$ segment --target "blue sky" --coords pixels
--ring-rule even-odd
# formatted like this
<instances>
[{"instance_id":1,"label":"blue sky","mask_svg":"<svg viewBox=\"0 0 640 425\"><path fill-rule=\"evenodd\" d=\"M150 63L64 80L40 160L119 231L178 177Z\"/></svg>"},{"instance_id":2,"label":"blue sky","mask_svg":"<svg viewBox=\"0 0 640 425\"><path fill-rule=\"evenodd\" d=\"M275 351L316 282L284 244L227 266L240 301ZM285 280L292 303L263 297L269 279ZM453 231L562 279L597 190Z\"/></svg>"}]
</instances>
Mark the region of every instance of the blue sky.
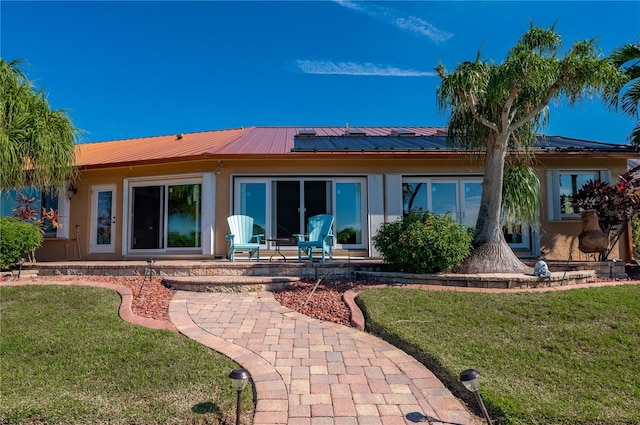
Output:
<instances>
[{"instance_id":1,"label":"blue sky","mask_svg":"<svg viewBox=\"0 0 640 425\"><path fill-rule=\"evenodd\" d=\"M637 41L640 34L640 1L419 1L415 2L315 1L204 1L184 2L162 1L83 1L0 1L0 53L4 60L25 59L27 75L46 91L52 107L66 110L77 127L84 130L83 141L91 142L259 125L332 126L446 126L447 116L436 109L436 89L440 81L432 69L440 62L452 70L461 62L474 59L480 49L482 57L499 63L531 23L545 27L555 24L567 49L573 41L596 38L604 54L626 43ZM623 144L634 125L634 120L609 110L597 101L588 101L570 109L565 105L553 106L547 134Z\"/></svg>"}]
</instances>

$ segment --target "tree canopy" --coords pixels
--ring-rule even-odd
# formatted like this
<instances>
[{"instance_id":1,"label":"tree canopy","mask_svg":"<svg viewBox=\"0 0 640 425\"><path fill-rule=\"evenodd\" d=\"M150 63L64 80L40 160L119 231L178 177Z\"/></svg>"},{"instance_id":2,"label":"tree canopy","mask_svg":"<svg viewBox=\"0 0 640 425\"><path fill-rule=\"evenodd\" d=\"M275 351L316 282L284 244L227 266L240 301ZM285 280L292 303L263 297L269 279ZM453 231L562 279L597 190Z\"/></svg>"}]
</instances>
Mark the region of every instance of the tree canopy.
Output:
<instances>
[{"instance_id":1,"label":"tree canopy","mask_svg":"<svg viewBox=\"0 0 640 425\"><path fill-rule=\"evenodd\" d=\"M618 69L624 73L628 79L628 83L610 97L611 103L614 107L619 108L627 115L636 119L636 123L629 137L629 141L636 147L640 148L640 117L638 114L638 108L640 105L640 42L635 44L627 44L613 51L610 58Z\"/></svg>"},{"instance_id":2,"label":"tree canopy","mask_svg":"<svg viewBox=\"0 0 640 425\"><path fill-rule=\"evenodd\" d=\"M485 166L482 195L474 240L474 249L457 271L469 273L496 272L527 272L531 270L518 259L505 241L502 227L504 216L502 208L505 165L512 167L528 164L533 157L533 147L536 135L549 121L548 106L551 101L567 102L571 105L591 96L607 96L617 92L624 82L624 77L608 59L602 57L595 40L576 41L566 53L561 52L562 40L553 27L544 29L532 25L509 52L505 61L501 65L482 59L479 53L474 61L462 62L453 72L448 72L442 63L435 68L442 81L436 92L439 110L451 112L448 121L448 142L453 145L484 152ZM531 199L518 202L526 207L537 207L537 201ZM540 195L530 190L528 197ZM530 183L525 172L520 176ZM536 191L538 185L528 184Z\"/></svg>"},{"instance_id":3,"label":"tree canopy","mask_svg":"<svg viewBox=\"0 0 640 425\"><path fill-rule=\"evenodd\" d=\"M0 57L0 189L22 188L31 186L45 188L62 187L66 182L74 179L76 175L75 162L75 142L80 132L73 126L70 118L65 111L51 109L43 90L37 89L20 68L21 62L17 60L7 62Z\"/></svg>"}]
</instances>

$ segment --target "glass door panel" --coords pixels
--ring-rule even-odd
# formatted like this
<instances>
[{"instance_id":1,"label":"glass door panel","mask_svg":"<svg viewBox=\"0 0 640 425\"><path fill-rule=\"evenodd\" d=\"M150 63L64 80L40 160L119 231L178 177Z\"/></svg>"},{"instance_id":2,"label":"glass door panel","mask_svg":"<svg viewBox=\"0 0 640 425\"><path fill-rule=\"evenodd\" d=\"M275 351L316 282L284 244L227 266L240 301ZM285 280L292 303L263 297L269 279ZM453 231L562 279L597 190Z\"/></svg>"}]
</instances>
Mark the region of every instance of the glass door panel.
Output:
<instances>
[{"instance_id":1,"label":"glass door panel","mask_svg":"<svg viewBox=\"0 0 640 425\"><path fill-rule=\"evenodd\" d=\"M241 214L253 217L254 221L254 229L253 234L261 234L267 236L266 204L267 204L266 183L243 183L240 184L240 203L239 214Z\"/></svg>"},{"instance_id":2,"label":"glass door panel","mask_svg":"<svg viewBox=\"0 0 640 425\"><path fill-rule=\"evenodd\" d=\"M336 243L344 245L362 244L363 225L362 212L362 183L346 183L336 183L335 197L336 199L336 219L335 217Z\"/></svg>"},{"instance_id":3,"label":"glass door panel","mask_svg":"<svg viewBox=\"0 0 640 425\"><path fill-rule=\"evenodd\" d=\"M92 210L91 233L90 248L91 252L100 253L111 253L115 252L115 215L113 214L115 207L115 185L109 185L107 186L96 186L92 188Z\"/></svg>"},{"instance_id":4,"label":"glass door panel","mask_svg":"<svg viewBox=\"0 0 640 425\"><path fill-rule=\"evenodd\" d=\"M321 214L327 214L329 210L328 205L328 188L331 182L325 181L304 181L304 207L303 226L305 227L310 217ZM306 232L306 227L303 231Z\"/></svg>"},{"instance_id":5,"label":"glass door panel","mask_svg":"<svg viewBox=\"0 0 640 425\"><path fill-rule=\"evenodd\" d=\"M459 221L458 212L458 200L457 183L453 182L437 182L433 181L431 185L431 206L430 210L435 214L445 214L449 213L453 219Z\"/></svg>"},{"instance_id":6,"label":"glass door panel","mask_svg":"<svg viewBox=\"0 0 640 425\"><path fill-rule=\"evenodd\" d=\"M461 222L469 227L475 227L476 225L481 199L482 191L482 181L474 181L470 182L462 182L463 192L462 218Z\"/></svg>"},{"instance_id":7,"label":"glass door panel","mask_svg":"<svg viewBox=\"0 0 640 425\"><path fill-rule=\"evenodd\" d=\"M167 248L194 248L201 247L201 184L186 184L184 185L173 185L168 187L168 199Z\"/></svg>"},{"instance_id":8,"label":"glass door panel","mask_svg":"<svg viewBox=\"0 0 640 425\"><path fill-rule=\"evenodd\" d=\"M403 192L403 215L406 216L412 211L428 211L428 203L427 182L406 182L402 184Z\"/></svg>"},{"instance_id":9,"label":"glass door panel","mask_svg":"<svg viewBox=\"0 0 640 425\"><path fill-rule=\"evenodd\" d=\"M290 238L291 244L295 244L295 234L304 233L301 230L301 221L300 214L301 198L300 181L277 181L275 184L275 225L276 229L275 234L276 238Z\"/></svg>"},{"instance_id":10,"label":"glass door panel","mask_svg":"<svg viewBox=\"0 0 640 425\"><path fill-rule=\"evenodd\" d=\"M164 196L164 186L140 186L132 188L132 218L131 249L163 249L163 228L164 220L163 216Z\"/></svg>"}]
</instances>

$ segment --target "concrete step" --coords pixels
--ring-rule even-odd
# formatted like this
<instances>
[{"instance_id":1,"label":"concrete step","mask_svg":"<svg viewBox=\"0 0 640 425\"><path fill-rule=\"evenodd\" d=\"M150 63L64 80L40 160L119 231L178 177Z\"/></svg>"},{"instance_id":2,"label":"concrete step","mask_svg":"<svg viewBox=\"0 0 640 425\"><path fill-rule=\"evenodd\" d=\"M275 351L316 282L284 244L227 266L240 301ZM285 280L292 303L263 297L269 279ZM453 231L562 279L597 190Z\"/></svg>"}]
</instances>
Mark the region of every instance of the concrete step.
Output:
<instances>
[{"instance_id":1,"label":"concrete step","mask_svg":"<svg viewBox=\"0 0 640 425\"><path fill-rule=\"evenodd\" d=\"M300 277L286 276L248 276L229 275L225 276L191 276L183 277L167 276L163 277L163 283L168 287L177 290L200 292L256 292L268 290L271 291L284 288L292 284L301 280Z\"/></svg>"}]
</instances>

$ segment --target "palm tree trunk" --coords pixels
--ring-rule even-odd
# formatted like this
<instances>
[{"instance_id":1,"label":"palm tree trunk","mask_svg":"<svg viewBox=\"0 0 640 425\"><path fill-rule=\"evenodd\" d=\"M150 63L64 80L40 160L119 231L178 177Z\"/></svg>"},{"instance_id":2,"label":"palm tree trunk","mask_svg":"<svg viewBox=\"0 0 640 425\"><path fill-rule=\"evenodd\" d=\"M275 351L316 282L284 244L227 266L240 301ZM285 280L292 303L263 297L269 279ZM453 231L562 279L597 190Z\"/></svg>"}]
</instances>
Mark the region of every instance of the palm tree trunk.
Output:
<instances>
[{"instance_id":1,"label":"palm tree trunk","mask_svg":"<svg viewBox=\"0 0 640 425\"><path fill-rule=\"evenodd\" d=\"M459 273L484 273L489 272L496 273L532 273L532 269L520 261L509 246L504 238L501 215L503 172L505 160L507 141L507 137L499 137L487 146L482 196L474 239L472 252L455 271Z\"/></svg>"}]
</instances>

